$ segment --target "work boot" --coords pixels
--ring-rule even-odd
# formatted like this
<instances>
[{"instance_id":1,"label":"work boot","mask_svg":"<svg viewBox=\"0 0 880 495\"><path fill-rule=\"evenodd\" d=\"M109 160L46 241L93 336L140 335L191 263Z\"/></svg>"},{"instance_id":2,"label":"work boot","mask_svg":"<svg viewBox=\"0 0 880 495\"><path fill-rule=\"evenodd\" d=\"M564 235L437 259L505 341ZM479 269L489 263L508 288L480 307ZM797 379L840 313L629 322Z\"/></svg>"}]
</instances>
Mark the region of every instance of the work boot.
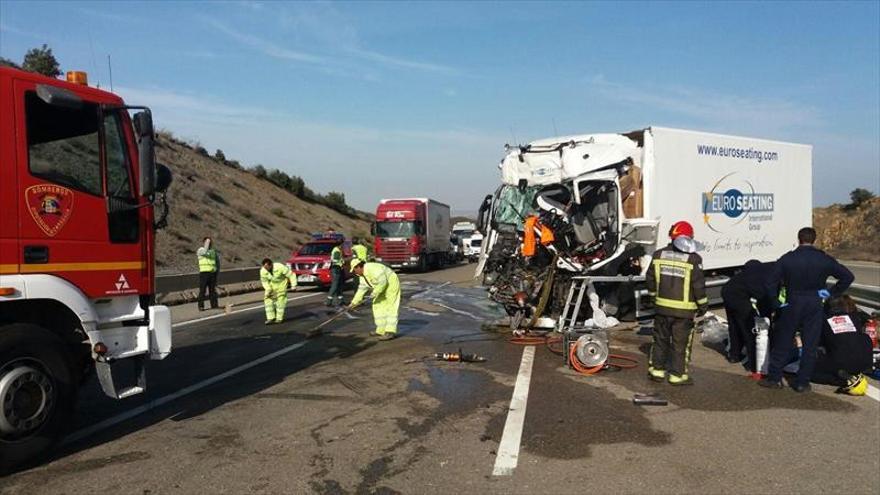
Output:
<instances>
[{"instance_id":1,"label":"work boot","mask_svg":"<svg viewBox=\"0 0 880 495\"><path fill-rule=\"evenodd\" d=\"M275 321L273 320L266 320L264 323L264 325L271 325L275 323Z\"/></svg>"},{"instance_id":2,"label":"work boot","mask_svg":"<svg viewBox=\"0 0 880 495\"><path fill-rule=\"evenodd\" d=\"M205 311L205 308L201 306L199 306L198 309L199 312L201 312Z\"/></svg>"},{"instance_id":3,"label":"work boot","mask_svg":"<svg viewBox=\"0 0 880 495\"><path fill-rule=\"evenodd\" d=\"M666 374L665 370L660 369L652 367L648 367L648 375L651 380L657 382L663 382L666 378Z\"/></svg>"},{"instance_id":4,"label":"work boot","mask_svg":"<svg viewBox=\"0 0 880 495\"><path fill-rule=\"evenodd\" d=\"M381 337L385 334L381 334L374 331L373 331L369 333L370 338L371 337Z\"/></svg>"},{"instance_id":5,"label":"work boot","mask_svg":"<svg viewBox=\"0 0 880 495\"><path fill-rule=\"evenodd\" d=\"M803 384L796 384L796 383L791 385L791 387L795 392L802 393L810 392L811 390L811 386L809 383Z\"/></svg>"},{"instance_id":6,"label":"work boot","mask_svg":"<svg viewBox=\"0 0 880 495\"><path fill-rule=\"evenodd\" d=\"M686 374L679 376L670 373L668 376L668 383L675 386L692 385L693 383L692 379Z\"/></svg>"},{"instance_id":7,"label":"work boot","mask_svg":"<svg viewBox=\"0 0 880 495\"><path fill-rule=\"evenodd\" d=\"M273 322L276 324L280 324L283 323L284 320L282 319L277 319Z\"/></svg>"},{"instance_id":8,"label":"work boot","mask_svg":"<svg viewBox=\"0 0 880 495\"><path fill-rule=\"evenodd\" d=\"M387 341L395 339L397 337L396 333L384 333L378 337L378 340L383 341Z\"/></svg>"},{"instance_id":9,"label":"work boot","mask_svg":"<svg viewBox=\"0 0 880 495\"><path fill-rule=\"evenodd\" d=\"M762 387L773 389L783 389L783 384L779 381L773 380L766 377L758 381L758 385Z\"/></svg>"},{"instance_id":10,"label":"work boot","mask_svg":"<svg viewBox=\"0 0 880 495\"><path fill-rule=\"evenodd\" d=\"M327 307L331 307L333 306L333 302L332 298L327 298L325 302L325 304Z\"/></svg>"}]
</instances>

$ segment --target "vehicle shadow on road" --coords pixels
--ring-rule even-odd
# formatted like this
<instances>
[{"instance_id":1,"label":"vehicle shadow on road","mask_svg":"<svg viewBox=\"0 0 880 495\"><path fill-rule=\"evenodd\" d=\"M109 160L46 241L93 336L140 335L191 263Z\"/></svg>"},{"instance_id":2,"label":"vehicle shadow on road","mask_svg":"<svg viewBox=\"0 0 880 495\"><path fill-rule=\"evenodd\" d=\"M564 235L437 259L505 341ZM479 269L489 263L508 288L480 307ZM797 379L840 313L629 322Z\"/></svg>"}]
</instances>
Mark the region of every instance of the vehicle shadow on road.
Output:
<instances>
[{"instance_id":1,"label":"vehicle shadow on road","mask_svg":"<svg viewBox=\"0 0 880 495\"><path fill-rule=\"evenodd\" d=\"M259 335L221 340L192 345L178 349L162 365L165 370L163 383L153 383L148 393L137 402L128 402L113 413L118 414L143 406L148 407L161 398L202 382L235 367L231 366L219 369L200 369L199 363L205 362L206 356L228 355L236 349L248 348L248 353L260 358L298 344L302 346L179 398L153 408L144 413L82 439L61 444L44 462L50 462L115 440L140 431L164 420L181 421L200 416L226 404L262 392L283 381L288 377L324 361L336 359L348 359L375 345L362 334L329 334L307 341L302 333L278 333L269 332ZM228 361L241 367L251 361ZM42 472L51 472L51 466ZM101 418L112 416L104 413Z\"/></svg>"}]
</instances>

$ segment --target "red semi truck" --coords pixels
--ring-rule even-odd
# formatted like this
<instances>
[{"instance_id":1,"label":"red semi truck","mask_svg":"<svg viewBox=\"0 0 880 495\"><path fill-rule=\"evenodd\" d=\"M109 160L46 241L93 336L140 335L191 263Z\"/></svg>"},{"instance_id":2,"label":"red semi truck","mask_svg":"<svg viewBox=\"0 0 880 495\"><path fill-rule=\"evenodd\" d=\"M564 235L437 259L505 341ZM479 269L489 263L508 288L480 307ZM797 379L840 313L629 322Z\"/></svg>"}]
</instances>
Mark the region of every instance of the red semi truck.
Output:
<instances>
[{"instance_id":1,"label":"red semi truck","mask_svg":"<svg viewBox=\"0 0 880 495\"><path fill-rule=\"evenodd\" d=\"M423 272L430 267L440 267L450 262L450 209L448 205L426 198L414 198L412 199L383 199L377 207L375 223L373 227L375 260L386 264L394 268L405 268L414 267Z\"/></svg>"},{"instance_id":2,"label":"red semi truck","mask_svg":"<svg viewBox=\"0 0 880 495\"><path fill-rule=\"evenodd\" d=\"M8 68L0 68L0 299L0 472L5 472L47 451L64 433L72 421L78 386L94 371L106 395L119 399L144 392L146 359L163 359L171 352L171 317L168 308L154 304L155 230L164 225L167 209L156 220L153 203L161 199L172 178L169 169L155 163L152 117L148 108L127 106L119 96L87 86L85 72L68 73L66 81Z\"/></svg>"}]
</instances>

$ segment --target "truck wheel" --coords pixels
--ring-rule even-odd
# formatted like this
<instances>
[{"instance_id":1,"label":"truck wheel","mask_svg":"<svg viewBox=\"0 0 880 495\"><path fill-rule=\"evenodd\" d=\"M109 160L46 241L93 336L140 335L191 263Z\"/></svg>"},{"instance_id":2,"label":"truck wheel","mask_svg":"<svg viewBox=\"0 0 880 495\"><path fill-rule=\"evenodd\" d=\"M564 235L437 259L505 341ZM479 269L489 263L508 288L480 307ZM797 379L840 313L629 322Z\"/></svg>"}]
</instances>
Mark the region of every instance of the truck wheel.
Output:
<instances>
[{"instance_id":1,"label":"truck wheel","mask_svg":"<svg viewBox=\"0 0 880 495\"><path fill-rule=\"evenodd\" d=\"M5 473L47 452L63 435L71 419L76 399L77 381L65 353L65 345L57 336L43 328L27 324L13 324L0 328L0 474Z\"/></svg>"}]
</instances>

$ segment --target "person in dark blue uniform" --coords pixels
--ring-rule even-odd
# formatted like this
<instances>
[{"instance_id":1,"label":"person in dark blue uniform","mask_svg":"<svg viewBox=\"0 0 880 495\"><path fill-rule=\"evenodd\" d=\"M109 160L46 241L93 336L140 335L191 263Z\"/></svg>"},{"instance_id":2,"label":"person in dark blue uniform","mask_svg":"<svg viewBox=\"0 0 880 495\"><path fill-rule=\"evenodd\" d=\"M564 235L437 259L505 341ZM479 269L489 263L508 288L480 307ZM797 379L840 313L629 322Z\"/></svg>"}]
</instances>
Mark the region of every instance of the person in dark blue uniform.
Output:
<instances>
[{"instance_id":1,"label":"person in dark blue uniform","mask_svg":"<svg viewBox=\"0 0 880 495\"><path fill-rule=\"evenodd\" d=\"M803 347L799 370L791 386L797 392L810 391L810 381L815 365L817 344L821 335L824 316L823 301L831 297L841 295L854 281L854 275L832 257L812 245L816 239L816 231L808 226L798 231L799 247L780 258L768 276L768 286L771 290L780 283L786 288L786 302L779 307L779 316L771 336L770 364L767 377L758 383L762 386L772 388L782 388L782 371L791 353L795 332L799 330ZM827 279L832 276L838 281L830 290L826 289Z\"/></svg>"},{"instance_id":2,"label":"person in dark blue uniform","mask_svg":"<svg viewBox=\"0 0 880 495\"><path fill-rule=\"evenodd\" d=\"M740 272L735 275L726 283L721 292L728 321L730 347L727 358L730 363L740 363L743 359L743 349L745 349L747 360L747 367L752 373L756 372L754 321L755 316L770 316L777 290L769 291L766 282L767 274L772 272L776 263L762 263L757 260L748 260Z\"/></svg>"}]
</instances>

